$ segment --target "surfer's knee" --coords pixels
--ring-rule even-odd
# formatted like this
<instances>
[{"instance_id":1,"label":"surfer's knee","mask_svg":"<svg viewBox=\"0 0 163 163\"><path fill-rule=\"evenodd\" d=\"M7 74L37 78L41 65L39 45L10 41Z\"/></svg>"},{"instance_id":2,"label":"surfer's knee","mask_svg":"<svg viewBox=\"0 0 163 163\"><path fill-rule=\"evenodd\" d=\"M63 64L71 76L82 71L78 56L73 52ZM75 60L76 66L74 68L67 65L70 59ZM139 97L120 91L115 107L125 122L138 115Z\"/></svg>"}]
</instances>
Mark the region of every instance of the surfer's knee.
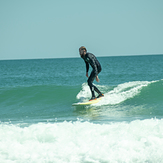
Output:
<instances>
[{"instance_id":1,"label":"surfer's knee","mask_svg":"<svg viewBox=\"0 0 163 163\"><path fill-rule=\"evenodd\" d=\"M92 84L94 79L95 79L95 75L91 73L91 74L87 81L89 86L90 86L94 85Z\"/></svg>"}]
</instances>

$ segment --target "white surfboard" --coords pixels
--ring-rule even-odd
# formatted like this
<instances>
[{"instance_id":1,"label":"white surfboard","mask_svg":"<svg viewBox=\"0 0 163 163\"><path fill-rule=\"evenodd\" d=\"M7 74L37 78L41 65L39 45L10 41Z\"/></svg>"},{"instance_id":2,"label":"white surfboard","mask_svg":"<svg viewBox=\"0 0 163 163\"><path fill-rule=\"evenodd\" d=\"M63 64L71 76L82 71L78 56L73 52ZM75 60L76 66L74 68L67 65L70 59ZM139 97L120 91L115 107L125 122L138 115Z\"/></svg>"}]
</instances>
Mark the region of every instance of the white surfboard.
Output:
<instances>
[{"instance_id":1,"label":"white surfboard","mask_svg":"<svg viewBox=\"0 0 163 163\"><path fill-rule=\"evenodd\" d=\"M89 105L97 103L101 100L101 98L97 98L97 99L89 101L83 102L73 103L72 106L78 106L85 105Z\"/></svg>"}]
</instances>

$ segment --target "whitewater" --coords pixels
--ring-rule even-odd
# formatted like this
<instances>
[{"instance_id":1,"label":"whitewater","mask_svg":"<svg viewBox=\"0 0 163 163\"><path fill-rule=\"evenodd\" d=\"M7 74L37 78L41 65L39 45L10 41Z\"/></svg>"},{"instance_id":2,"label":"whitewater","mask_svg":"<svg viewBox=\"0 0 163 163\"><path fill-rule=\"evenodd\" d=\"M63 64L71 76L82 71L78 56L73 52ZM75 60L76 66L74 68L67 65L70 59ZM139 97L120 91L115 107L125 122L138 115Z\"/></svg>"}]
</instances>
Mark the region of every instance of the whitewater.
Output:
<instances>
[{"instance_id":1,"label":"whitewater","mask_svg":"<svg viewBox=\"0 0 163 163\"><path fill-rule=\"evenodd\" d=\"M125 122L121 122L105 124L95 124L88 122L82 122L82 119L75 122L49 123L39 123L24 127L20 124L15 125L9 124L0 124L0 162L41 162L39 163L48 162L56 162L60 163L65 162L73 162L71 163L80 162L131 162L162 162L163 158L162 152L163 150L163 120L151 119L142 121L136 120L129 123Z\"/></svg>"}]
</instances>

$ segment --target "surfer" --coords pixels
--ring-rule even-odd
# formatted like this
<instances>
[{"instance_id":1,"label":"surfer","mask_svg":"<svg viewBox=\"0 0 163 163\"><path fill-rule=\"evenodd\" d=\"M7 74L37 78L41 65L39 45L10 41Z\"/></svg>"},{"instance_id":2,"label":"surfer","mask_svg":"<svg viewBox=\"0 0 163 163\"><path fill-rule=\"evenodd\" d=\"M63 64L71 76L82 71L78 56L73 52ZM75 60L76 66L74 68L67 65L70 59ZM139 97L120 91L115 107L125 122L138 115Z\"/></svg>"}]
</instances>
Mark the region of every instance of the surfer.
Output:
<instances>
[{"instance_id":1,"label":"surfer","mask_svg":"<svg viewBox=\"0 0 163 163\"><path fill-rule=\"evenodd\" d=\"M83 46L82 45L79 49L79 51L81 58L85 61L86 67L86 75L88 78L88 80L87 81L90 88L92 94L92 98L88 101L94 100L96 99L95 92L94 92L95 90L98 94L97 98L103 97L105 95L101 93L97 87L93 85L93 82L96 77L96 81L99 82L98 74L100 73L102 69L100 64L96 57L91 53L88 53L86 48ZM90 64L93 70L92 71L89 77L88 75L89 67L89 63Z\"/></svg>"}]
</instances>

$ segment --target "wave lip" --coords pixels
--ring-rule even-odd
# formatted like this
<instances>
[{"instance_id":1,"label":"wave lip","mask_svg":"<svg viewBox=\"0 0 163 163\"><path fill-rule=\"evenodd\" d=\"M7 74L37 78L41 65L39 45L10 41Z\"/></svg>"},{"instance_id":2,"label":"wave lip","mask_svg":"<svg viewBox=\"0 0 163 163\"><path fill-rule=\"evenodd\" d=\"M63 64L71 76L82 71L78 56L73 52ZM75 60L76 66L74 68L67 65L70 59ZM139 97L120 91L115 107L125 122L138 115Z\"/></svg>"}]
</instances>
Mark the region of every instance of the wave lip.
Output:
<instances>
[{"instance_id":1,"label":"wave lip","mask_svg":"<svg viewBox=\"0 0 163 163\"><path fill-rule=\"evenodd\" d=\"M123 84L120 84L111 91L105 94L105 98L101 100L99 104L96 105L100 105L100 103L103 105L113 105L118 104L127 100L128 99L132 98L140 93L140 92L142 88L147 86L147 85L151 83L147 81L136 81L132 82L128 82Z\"/></svg>"},{"instance_id":2,"label":"wave lip","mask_svg":"<svg viewBox=\"0 0 163 163\"><path fill-rule=\"evenodd\" d=\"M99 103L96 104L92 104L97 106L104 105L115 105L125 101L126 100L132 98L140 93L141 89L144 87L148 86L148 85L153 82L145 81L132 81L134 82L129 82L121 84L120 84L112 89L108 91L108 86L97 86L103 91L105 95ZM82 90L78 93L77 98L81 100L85 98L89 98L91 95L89 88L85 82L82 86Z\"/></svg>"}]
</instances>

